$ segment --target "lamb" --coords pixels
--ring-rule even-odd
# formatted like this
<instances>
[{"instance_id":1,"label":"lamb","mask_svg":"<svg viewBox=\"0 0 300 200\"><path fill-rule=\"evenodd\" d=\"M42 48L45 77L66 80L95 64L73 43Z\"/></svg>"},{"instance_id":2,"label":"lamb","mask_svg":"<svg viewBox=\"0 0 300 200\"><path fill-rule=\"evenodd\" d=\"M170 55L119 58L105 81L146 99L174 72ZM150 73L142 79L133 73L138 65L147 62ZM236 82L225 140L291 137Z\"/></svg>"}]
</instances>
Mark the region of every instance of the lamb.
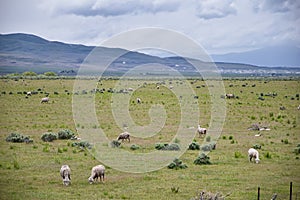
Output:
<instances>
[{"instance_id":1,"label":"lamb","mask_svg":"<svg viewBox=\"0 0 300 200\"><path fill-rule=\"evenodd\" d=\"M95 166L92 168L91 175L88 179L88 182L91 184L95 182L95 180L96 182L99 177L100 179L101 180L99 181L104 182L105 171L105 167L102 165L99 165Z\"/></svg>"},{"instance_id":2,"label":"lamb","mask_svg":"<svg viewBox=\"0 0 300 200\"><path fill-rule=\"evenodd\" d=\"M49 101L49 97L45 97L41 99L41 103L48 103Z\"/></svg>"},{"instance_id":3,"label":"lamb","mask_svg":"<svg viewBox=\"0 0 300 200\"><path fill-rule=\"evenodd\" d=\"M251 162L253 157L254 159L255 157L255 162L258 163L259 163L260 159L259 158L259 153L256 149L252 148L251 147L248 151L249 161Z\"/></svg>"},{"instance_id":4,"label":"lamb","mask_svg":"<svg viewBox=\"0 0 300 200\"><path fill-rule=\"evenodd\" d=\"M120 140L125 141L123 140L128 140L130 143L130 133L126 132L124 132L120 134L117 139L119 141Z\"/></svg>"},{"instance_id":5,"label":"lamb","mask_svg":"<svg viewBox=\"0 0 300 200\"><path fill-rule=\"evenodd\" d=\"M197 130L199 134L199 138L201 135L205 135L207 131L207 129L206 128L202 128L199 124L198 126L198 129Z\"/></svg>"},{"instance_id":6,"label":"lamb","mask_svg":"<svg viewBox=\"0 0 300 200\"><path fill-rule=\"evenodd\" d=\"M67 165L62 165L61 169L60 170L60 174L63 180L63 184L67 186L71 183L71 176L70 178L71 172L70 167Z\"/></svg>"}]
</instances>

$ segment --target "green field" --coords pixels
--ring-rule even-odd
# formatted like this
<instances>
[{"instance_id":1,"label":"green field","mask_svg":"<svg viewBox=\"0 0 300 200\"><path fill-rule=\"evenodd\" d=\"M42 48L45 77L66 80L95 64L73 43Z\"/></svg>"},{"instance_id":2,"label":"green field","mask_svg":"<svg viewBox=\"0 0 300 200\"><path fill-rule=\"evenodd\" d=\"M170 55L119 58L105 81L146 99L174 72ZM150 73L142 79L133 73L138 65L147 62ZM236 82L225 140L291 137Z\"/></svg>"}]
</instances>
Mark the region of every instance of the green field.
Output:
<instances>
[{"instance_id":1,"label":"green field","mask_svg":"<svg viewBox=\"0 0 300 200\"><path fill-rule=\"evenodd\" d=\"M235 94L238 98L225 100L227 113L222 133L217 143L217 148L208 154L212 165L194 165L193 161L197 158L199 151L187 151L179 158L189 167L185 169L173 170L166 167L156 171L145 173L126 173L106 166L106 179L105 183L88 184L88 178L92 167L100 163L89 151L80 149L71 145L75 141L67 140L56 140L52 142L42 142L41 135L46 132L57 132L63 129L69 129L74 131L85 128L81 123L74 123L72 109L72 95L85 95L93 97L90 91L73 91L74 80L58 79L59 80L0 79L0 104L1 108L0 125L0 199L133 199L190 199L203 190L215 193L230 194L226 199L257 199L257 188L261 187L261 199L270 199L274 193L278 194L278 199L289 199L289 184L293 181L293 199L300 198L300 155L295 154L294 150L300 142L300 110L296 110L299 105L300 80L224 80L226 92ZM179 101L169 88L169 84L175 87L183 83L181 81L169 80L157 90L155 81L144 84L137 90L121 95L131 95L129 107L130 114L135 123L142 126L150 123L148 112L152 105L159 104L165 107L167 118L164 128L158 133L151 137L145 139L132 137L130 143L126 142L122 143L119 151L128 151L134 153L142 153L155 151L155 143L171 141L174 137L180 121L180 114ZM110 107L112 94L108 90L115 87L117 80L102 80L98 85L98 89L106 89L103 93L95 93L95 106L99 124L95 129L101 128L110 140L115 139L122 130L116 124ZM191 97L191 103L198 101L200 113L199 121L203 127L208 127L211 120L211 103L208 88L202 80L188 80L199 98ZM29 136L35 141L29 144L5 142L6 137L14 131ZM68 187L63 186L59 171L62 164L68 164L72 171L72 184ZM261 164L248 163L247 150L255 144L261 145L260 154ZM247 130L253 124L270 127L270 131L260 131L261 137L254 137L259 132ZM42 104L40 100L49 92L50 102ZM29 91L39 91L26 99L23 93ZM201 144L206 139L195 134L195 140ZM141 148L134 151L130 149L132 144L138 144ZM141 104L136 103L136 97L143 99ZM180 189L177 193L172 191L173 187ZM260 96L265 100L258 100ZM176 142L180 145L180 140ZM281 110L282 105L285 109Z\"/></svg>"}]
</instances>

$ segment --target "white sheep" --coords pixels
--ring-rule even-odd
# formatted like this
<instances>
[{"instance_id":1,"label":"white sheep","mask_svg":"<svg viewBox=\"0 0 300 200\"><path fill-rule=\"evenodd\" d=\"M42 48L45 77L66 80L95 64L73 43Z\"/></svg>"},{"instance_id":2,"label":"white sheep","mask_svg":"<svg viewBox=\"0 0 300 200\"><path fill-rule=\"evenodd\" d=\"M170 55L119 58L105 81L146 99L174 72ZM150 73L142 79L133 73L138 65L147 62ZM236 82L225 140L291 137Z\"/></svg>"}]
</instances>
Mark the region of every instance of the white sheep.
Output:
<instances>
[{"instance_id":1,"label":"white sheep","mask_svg":"<svg viewBox=\"0 0 300 200\"><path fill-rule=\"evenodd\" d=\"M49 101L49 97L45 97L41 99L41 103L48 103Z\"/></svg>"},{"instance_id":2,"label":"white sheep","mask_svg":"<svg viewBox=\"0 0 300 200\"><path fill-rule=\"evenodd\" d=\"M105 171L105 167L102 165L98 165L96 166L95 166L92 168L91 175L88 179L88 182L91 184L95 182L95 180L96 182L99 177L100 179L100 181L104 182Z\"/></svg>"},{"instance_id":3,"label":"white sheep","mask_svg":"<svg viewBox=\"0 0 300 200\"><path fill-rule=\"evenodd\" d=\"M141 99L139 98L136 99L138 104L142 103L141 102Z\"/></svg>"},{"instance_id":4,"label":"white sheep","mask_svg":"<svg viewBox=\"0 0 300 200\"><path fill-rule=\"evenodd\" d=\"M256 149L252 148L251 147L248 151L249 161L251 162L253 157L254 159L255 157L255 162L258 163L259 163L260 159L259 158L259 153Z\"/></svg>"},{"instance_id":5,"label":"white sheep","mask_svg":"<svg viewBox=\"0 0 300 200\"><path fill-rule=\"evenodd\" d=\"M120 140L125 141L123 140L128 140L130 143L130 133L126 132L124 132L120 134L117 139L119 141Z\"/></svg>"},{"instance_id":6,"label":"white sheep","mask_svg":"<svg viewBox=\"0 0 300 200\"><path fill-rule=\"evenodd\" d=\"M69 166L67 165L62 165L62 166L60 170L60 174L63 180L63 184L67 186L71 183L71 179L70 174L71 176L71 170Z\"/></svg>"},{"instance_id":7,"label":"white sheep","mask_svg":"<svg viewBox=\"0 0 300 200\"><path fill-rule=\"evenodd\" d=\"M202 128L199 124L197 130L197 131L199 134L199 138L201 135L205 135L207 131L207 129L206 128Z\"/></svg>"},{"instance_id":8,"label":"white sheep","mask_svg":"<svg viewBox=\"0 0 300 200\"><path fill-rule=\"evenodd\" d=\"M31 91L29 91L25 94L28 96L31 96L32 95Z\"/></svg>"}]
</instances>

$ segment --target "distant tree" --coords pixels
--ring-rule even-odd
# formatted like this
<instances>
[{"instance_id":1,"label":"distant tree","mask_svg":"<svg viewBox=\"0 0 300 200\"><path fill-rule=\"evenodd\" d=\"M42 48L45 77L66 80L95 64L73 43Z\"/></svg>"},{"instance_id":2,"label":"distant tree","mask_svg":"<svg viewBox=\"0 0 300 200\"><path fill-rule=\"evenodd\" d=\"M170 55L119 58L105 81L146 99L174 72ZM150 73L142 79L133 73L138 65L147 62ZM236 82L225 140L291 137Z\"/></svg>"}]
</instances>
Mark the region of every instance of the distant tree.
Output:
<instances>
[{"instance_id":1,"label":"distant tree","mask_svg":"<svg viewBox=\"0 0 300 200\"><path fill-rule=\"evenodd\" d=\"M28 71L25 72L24 71L22 75L25 76L36 76L38 75L34 72Z\"/></svg>"},{"instance_id":2,"label":"distant tree","mask_svg":"<svg viewBox=\"0 0 300 200\"><path fill-rule=\"evenodd\" d=\"M56 76L58 75L54 72L45 72L44 75L47 76Z\"/></svg>"}]
</instances>

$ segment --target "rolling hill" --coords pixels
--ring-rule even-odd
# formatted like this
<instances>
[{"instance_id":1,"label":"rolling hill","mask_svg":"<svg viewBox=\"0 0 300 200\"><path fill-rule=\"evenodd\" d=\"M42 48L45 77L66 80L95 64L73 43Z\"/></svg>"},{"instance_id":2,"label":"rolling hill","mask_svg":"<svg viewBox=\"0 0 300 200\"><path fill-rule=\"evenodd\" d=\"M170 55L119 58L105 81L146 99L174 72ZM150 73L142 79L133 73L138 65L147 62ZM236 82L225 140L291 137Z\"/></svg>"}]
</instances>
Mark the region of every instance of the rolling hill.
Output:
<instances>
[{"instance_id":1,"label":"rolling hill","mask_svg":"<svg viewBox=\"0 0 300 200\"><path fill-rule=\"evenodd\" d=\"M79 68L86 58L95 47L75 44L70 44L54 41L49 41L38 36L20 33L16 33L14 34L0 34L0 74L3 75L13 73L21 73L27 71L33 71L37 73L43 73L48 71L52 71L60 75L76 75ZM163 58L149 55L137 52L128 51L124 49L116 48L97 47L97 52L103 58L110 58L114 55L122 55L111 63L108 69L108 75L120 75L137 66L154 63L168 66L183 74L191 76L199 76L194 67L183 58L181 57L169 57ZM274 67L270 68L266 67L259 67L251 64L233 63L234 59L231 60L233 61L227 60L229 62L217 62L215 63L222 75L235 76L239 76L244 75L249 76L300 75L300 68L280 67ZM210 65L213 63L206 63L196 60L197 64L200 66ZM227 55L228 59L232 56L241 57L247 57L244 53L244 55L233 54L235 55ZM248 58L250 59L253 57L260 57L254 54Z\"/></svg>"}]
</instances>

